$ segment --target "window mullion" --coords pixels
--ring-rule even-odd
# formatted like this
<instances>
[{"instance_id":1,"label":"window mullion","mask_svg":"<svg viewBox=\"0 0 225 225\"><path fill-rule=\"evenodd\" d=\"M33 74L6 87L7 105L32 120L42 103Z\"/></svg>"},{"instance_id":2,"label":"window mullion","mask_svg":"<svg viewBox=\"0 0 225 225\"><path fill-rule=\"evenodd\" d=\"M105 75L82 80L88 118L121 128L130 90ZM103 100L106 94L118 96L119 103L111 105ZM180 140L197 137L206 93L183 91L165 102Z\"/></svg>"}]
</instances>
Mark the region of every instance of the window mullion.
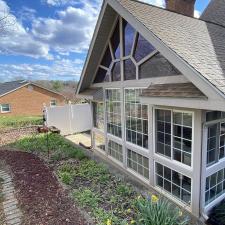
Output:
<instances>
[{"instance_id":1,"label":"window mullion","mask_svg":"<svg viewBox=\"0 0 225 225\"><path fill-rule=\"evenodd\" d=\"M220 161L219 160L219 155L220 141L220 123L217 123L216 134L216 149L215 154L216 162Z\"/></svg>"}]
</instances>

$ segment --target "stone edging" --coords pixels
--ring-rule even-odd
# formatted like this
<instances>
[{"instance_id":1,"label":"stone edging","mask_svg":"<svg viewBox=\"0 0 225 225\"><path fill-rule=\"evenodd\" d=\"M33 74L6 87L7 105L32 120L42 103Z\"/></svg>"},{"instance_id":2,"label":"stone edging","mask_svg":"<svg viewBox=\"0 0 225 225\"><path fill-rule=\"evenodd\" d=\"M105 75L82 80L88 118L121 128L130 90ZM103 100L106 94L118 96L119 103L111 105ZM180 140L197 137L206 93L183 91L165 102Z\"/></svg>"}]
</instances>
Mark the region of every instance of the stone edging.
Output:
<instances>
[{"instance_id":1,"label":"stone edging","mask_svg":"<svg viewBox=\"0 0 225 225\"><path fill-rule=\"evenodd\" d=\"M22 214L19 208L18 207L18 202L16 198L15 197L15 191L12 180L11 176L9 175L4 171L0 170L0 178L4 179L3 180L2 184L3 190L2 189L3 197L3 207L5 216L6 224L9 225L21 225L22 223Z\"/></svg>"}]
</instances>

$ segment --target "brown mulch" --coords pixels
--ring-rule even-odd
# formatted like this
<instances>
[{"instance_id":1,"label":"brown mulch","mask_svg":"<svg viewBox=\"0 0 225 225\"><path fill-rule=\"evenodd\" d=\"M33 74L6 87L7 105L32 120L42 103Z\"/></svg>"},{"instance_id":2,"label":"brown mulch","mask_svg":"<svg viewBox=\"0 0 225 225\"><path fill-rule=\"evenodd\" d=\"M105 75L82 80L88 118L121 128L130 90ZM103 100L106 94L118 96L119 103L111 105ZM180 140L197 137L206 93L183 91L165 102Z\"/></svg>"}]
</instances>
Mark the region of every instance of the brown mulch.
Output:
<instances>
[{"instance_id":1,"label":"brown mulch","mask_svg":"<svg viewBox=\"0 0 225 225\"><path fill-rule=\"evenodd\" d=\"M37 127L33 126L35 127L16 128L16 129L9 128L11 129L0 129L0 146L3 146L11 143L25 136L35 134L37 133Z\"/></svg>"},{"instance_id":2,"label":"brown mulch","mask_svg":"<svg viewBox=\"0 0 225 225\"><path fill-rule=\"evenodd\" d=\"M21 152L4 151L0 151L0 159L5 161L10 168L12 172L14 185L17 192L17 197L24 215L25 219L24 225L83 225L87 224L87 223L79 211L60 185L57 179L54 175L52 169L45 165L43 161L33 154Z\"/></svg>"}]
</instances>

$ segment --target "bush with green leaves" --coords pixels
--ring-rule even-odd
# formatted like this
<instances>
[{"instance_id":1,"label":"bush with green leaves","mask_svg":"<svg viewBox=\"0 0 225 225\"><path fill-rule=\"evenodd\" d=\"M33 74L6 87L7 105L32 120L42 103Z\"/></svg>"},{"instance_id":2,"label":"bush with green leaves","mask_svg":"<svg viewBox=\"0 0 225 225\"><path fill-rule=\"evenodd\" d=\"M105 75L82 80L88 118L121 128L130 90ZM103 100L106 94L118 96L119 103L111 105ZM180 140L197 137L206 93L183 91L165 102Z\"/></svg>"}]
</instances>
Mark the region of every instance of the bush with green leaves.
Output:
<instances>
[{"instance_id":1,"label":"bush with green leaves","mask_svg":"<svg viewBox=\"0 0 225 225\"><path fill-rule=\"evenodd\" d=\"M153 195L151 199L145 198L140 197L136 202L137 217L136 221L137 224L146 225L188 225L190 220L186 217L184 217L182 211L179 209L170 204L167 200L163 198L159 198Z\"/></svg>"}]
</instances>

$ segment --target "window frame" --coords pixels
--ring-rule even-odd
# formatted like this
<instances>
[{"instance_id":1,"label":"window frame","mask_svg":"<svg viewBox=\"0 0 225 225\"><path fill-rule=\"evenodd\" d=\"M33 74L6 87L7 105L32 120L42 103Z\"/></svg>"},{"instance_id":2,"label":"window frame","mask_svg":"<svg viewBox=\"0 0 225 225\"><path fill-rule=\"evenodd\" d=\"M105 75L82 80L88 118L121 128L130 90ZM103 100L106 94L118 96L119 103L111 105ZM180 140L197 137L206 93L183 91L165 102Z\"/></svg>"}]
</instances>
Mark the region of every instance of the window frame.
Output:
<instances>
[{"instance_id":1,"label":"window frame","mask_svg":"<svg viewBox=\"0 0 225 225\"><path fill-rule=\"evenodd\" d=\"M109 137L111 136L117 139L118 140L122 140L123 136L123 120L122 113L123 107L122 109L123 105L123 88L116 87L114 88L105 88L104 91L105 100L104 101L105 119L105 129L107 130L105 130L107 138L109 135ZM119 137L115 135L108 132L108 121L107 116L108 118L107 103L107 99L106 94L107 90L119 90L120 94L120 107L121 115L120 113L121 125L121 137Z\"/></svg>"},{"instance_id":2,"label":"window frame","mask_svg":"<svg viewBox=\"0 0 225 225\"><path fill-rule=\"evenodd\" d=\"M51 101L50 99L50 107L56 107L57 105L57 100L56 99L52 99ZM53 100L54 102L52 105Z\"/></svg>"},{"instance_id":3,"label":"window frame","mask_svg":"<svg viewBox=\"0 0 225 225\"><path fill-rule=\"evenodd\" d=\"M154 187L157 191L162 193L171 200L177 204L178 203L183 207L191 211L193 203L193 179L192 177L182 173L183 172L180 172L176 169L170 167L157 160L155 160L154 163ZM163 189L165 188L159 188L161 187L157 186L157 182L156 165L157 163L163 165L161 166L169 168L172 171L177 172L177 173L187 177L190 179L191 179L191 192L190 190L191 196L191 200L190 204L185 203L185 202L171 194L167 191Z\"/></svg>"},{"instance_id":4,"label":"window frame","mask_svg":"<svg viewBox=\"0 0 225 225\"><path fill-rule=\"evenodd\" d=\"M138 152L149 152L150 144L149 146L150 134L150 129L149 122L151 121L149 117L149 112L150 108L149 104L143 104L139 103L139 104L147 106L147 112L148 120L147 118L148 132L147 130L148 141L147 143L148 147L146 148L143 147L128 141L127 142L126 132L127 128L126 119L126 98L125 91L131 89L145 89L148 87L124 87L123 90L124 100L123 104L124 116L124 133L125 131L124 138L126 147L129 146L134 146L132 147L141 150ZM135 131L137 133L141 133L136 131ZM135 151L139 154L141 154L137 152L138 151ZM141 134L145 135L144 133Z\"/></svg>"},{"instance_id":5,"label":"window frame","mask_svg":"<svg viewBox=\"0 0 225 225\"><path fill-rule=\"evenodd\" d=\"M163 160L168 160L176 165L180 167L182 167L188 170L193 170L194 161L193 157L195 153L194 144L195 143L194 136L194 126L195 126L194 122L195 116L195 112L190 110L191 111L184 109L177 109L166 107L153 106L153 136L154 144L153 149L154 155L155 155ZM191 144L192 142L191 151L191 166L188 165L173 159L173 155L174 151L173 149L174 145L173 138L174 134L173 125L174 125L173 120L174 122L173 116L173 112L188 113L192 114L192 137ZM157 147L156 142L157 144L157 140L156 131L157 133L156 126L156 110L167 110L171 111L171 157L167 157L157 152Z\"/></svg>"},{"instance_id":6,"label":"window frame","mask_svg":"<svg viewBox=\"0 0 225 225\"><path fill-rule=\"evenodd\" d=\"M12 112L11 111L11 105L8 103L1 103L0 105L1 113L4 114ZM3 105L8 105L8 109L10 109L8 111L4 111L3 109Z\"/></svg>"}]
</instances>

